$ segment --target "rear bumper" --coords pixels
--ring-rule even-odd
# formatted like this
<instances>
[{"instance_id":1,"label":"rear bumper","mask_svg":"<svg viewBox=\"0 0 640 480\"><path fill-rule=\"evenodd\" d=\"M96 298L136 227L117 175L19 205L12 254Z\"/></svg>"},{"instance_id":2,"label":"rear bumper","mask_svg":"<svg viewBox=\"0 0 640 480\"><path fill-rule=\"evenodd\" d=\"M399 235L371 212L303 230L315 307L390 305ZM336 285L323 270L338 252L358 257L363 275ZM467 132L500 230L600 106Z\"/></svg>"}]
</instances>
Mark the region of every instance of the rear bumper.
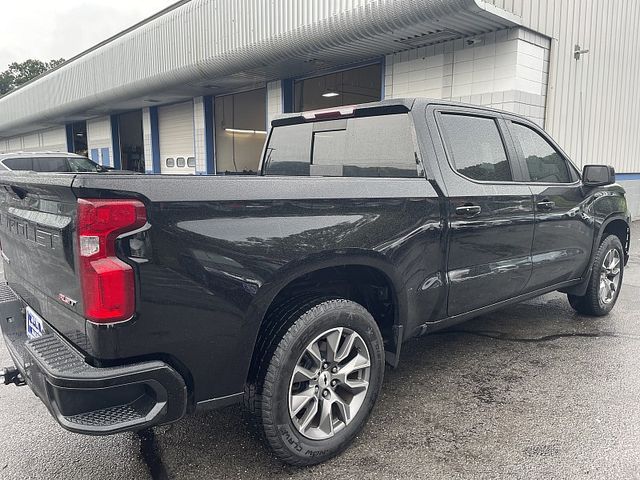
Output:
<instances>
[{"instance_id":1,"label":"rear bumper","mask_svg":"<svg viewBox=\"0 0 640 480\"><path fill-rule=\"evenodd\" d=\"M80 434L105 435L126 431L137 430L151 426L176 421L185 414L187 403L187 392L183 378L170 366L160 361L150 361L108 368L97 368L88 364L81 353L46 325L46 333L40 338L28 339L26 335L24 304L6 285L0 285L0 327L9 352L16 366L32 390L44 403L55 418L66 429Z\"/></svg>"}]
</instances>

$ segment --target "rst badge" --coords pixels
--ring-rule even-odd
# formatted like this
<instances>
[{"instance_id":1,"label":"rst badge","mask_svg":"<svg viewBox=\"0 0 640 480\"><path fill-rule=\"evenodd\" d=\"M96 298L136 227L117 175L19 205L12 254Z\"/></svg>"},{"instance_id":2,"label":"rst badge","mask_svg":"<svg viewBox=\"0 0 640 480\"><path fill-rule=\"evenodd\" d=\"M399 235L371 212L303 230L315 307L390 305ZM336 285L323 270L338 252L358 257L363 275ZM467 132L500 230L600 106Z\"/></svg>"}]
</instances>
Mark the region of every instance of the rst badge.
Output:
<instances>
[{"instance_id":1,"label":"rst badge","mask_svg":"<svg viewBox=\"0 0 640 480\"><path fill-rule=\"evenodd\" d=\"M77 303L77 301L61 293L59 293L58 296L59 300L66 304L70 305L71 306L75 306Z\"/></svg>"}]
</instances>

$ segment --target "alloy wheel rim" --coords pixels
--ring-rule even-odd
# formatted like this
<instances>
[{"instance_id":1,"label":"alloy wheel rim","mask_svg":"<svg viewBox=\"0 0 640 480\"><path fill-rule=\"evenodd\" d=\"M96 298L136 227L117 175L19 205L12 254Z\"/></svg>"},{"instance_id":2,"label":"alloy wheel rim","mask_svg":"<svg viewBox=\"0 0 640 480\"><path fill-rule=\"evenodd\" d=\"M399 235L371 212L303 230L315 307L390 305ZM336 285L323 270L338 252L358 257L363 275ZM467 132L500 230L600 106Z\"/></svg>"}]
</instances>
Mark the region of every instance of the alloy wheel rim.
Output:
<instances>
[{"instance_id":1,"label":"alloy wheel rim","mask_svg":"<svg viewBox=\"0 0 640 480\"><path fill-rule=\"evenodd\" d=\"M620 286L621 272L621 257L619 251L616 249L612 249L608 251L603 260L600 278L599 291L599 298L603 305L608 305L615 299Z\"/></svg>"},{"instance_id":2,"label":"alloy wheel rim","mask_svg":"<svg viewBox=\"0 0 640 480\"><path fill-rule=\"evenodd\" d=\"M289 415L296 429L305 437L314 440L324 440L332 437L346 427L356 416L362 407L368 391L371 365L369 350L361 336L353 330L341 326L326 331L309 343L299 358L292 374L289 389Z\"/></svg>"}]
</instances>

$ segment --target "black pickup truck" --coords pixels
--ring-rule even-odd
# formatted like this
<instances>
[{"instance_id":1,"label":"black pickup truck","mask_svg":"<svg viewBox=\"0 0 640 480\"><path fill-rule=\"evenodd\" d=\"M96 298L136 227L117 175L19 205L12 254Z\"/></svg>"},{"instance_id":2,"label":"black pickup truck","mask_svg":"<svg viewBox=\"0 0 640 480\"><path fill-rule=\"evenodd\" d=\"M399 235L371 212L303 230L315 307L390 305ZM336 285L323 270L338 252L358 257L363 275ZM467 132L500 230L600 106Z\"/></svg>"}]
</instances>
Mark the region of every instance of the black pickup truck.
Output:
<instances>
[{"instance_id":1,"label":"black pickup truck","mask_svg":"<svg viewBox=\"0 0 640 480\"><path fill-rule=\"evenodd\" d=\"M580 172L545 132L524 118L491 109L417 99L406 99L284 116L274 121L264 150L260 174L252 177L154 176L6 172L0 175L0 237L7 285L0 291L0 325L14 364L4 370L4 383L28 384L64 428L84 434L111 434L172 422L199 409L216 408L244 401L274 453L285 462L302 466L320 462L344 450L362 428L381 389L385 363L398 364L403 341L556 289L566 293L573 308L584 315L607 315L619 295L630 239L627 201L611 167L590 165Z\"/></svg>"}]
</instances>

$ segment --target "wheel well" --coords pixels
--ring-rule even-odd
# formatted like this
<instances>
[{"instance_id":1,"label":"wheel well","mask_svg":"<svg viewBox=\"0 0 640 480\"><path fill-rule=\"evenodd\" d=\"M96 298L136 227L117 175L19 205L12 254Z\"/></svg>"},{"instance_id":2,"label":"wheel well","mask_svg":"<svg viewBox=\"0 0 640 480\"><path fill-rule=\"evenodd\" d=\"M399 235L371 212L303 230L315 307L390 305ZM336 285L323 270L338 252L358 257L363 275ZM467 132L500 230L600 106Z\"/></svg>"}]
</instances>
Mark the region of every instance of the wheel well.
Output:
<instances>
[{"instance_id":1,"label":"wheel well","mask_svg":"<svg viewBox=\"0 0 640 480\"><path fill-rule=\"evenodd\" d=\"M396 322L398 306L396 296L390 280L384 273L373 267L352 265L325 268L304 275L290 282L278 293L271 303L262 320L253 354L249 381L257 368L257 361L271 336L281 334L284 325L275 325L279 319L279 312L301 306L316 298L343 298L359 303L369 311L379 326L386 348L393 348L395 339L393 328Z\"/></svg>"},{"instance_id":2,"label":"wheel well","mask_svg":"<svg viewBox=\"0 0 640 480\"><path fill-rule=\"evenodd\" d=\"M607 235L613 234L618 237L620 241L623 246L625 252L625 256L628 257L629 247L630 234L630 230L628 224L623 219L617 219L612 221L606 225L602 235L603 240Z\"/></svg>"}]
</instances>

